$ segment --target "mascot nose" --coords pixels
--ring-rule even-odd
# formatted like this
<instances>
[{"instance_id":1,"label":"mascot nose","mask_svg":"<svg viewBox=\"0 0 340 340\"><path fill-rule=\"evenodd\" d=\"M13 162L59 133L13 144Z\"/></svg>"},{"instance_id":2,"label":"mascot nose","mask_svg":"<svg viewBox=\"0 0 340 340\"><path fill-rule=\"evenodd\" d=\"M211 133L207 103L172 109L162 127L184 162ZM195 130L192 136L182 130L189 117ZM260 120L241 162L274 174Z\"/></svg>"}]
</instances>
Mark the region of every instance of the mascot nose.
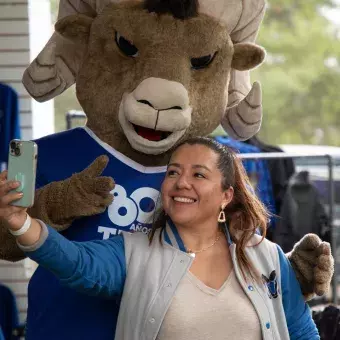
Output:
<instances>
[{"instance_id":1,"label":"mascot nose","mask_svg":"<svg viewBox=\"0 0 340 340\"><path fill-rule=\"evenodd\" d=\"M189 99L188 92L184 86L181 83L164 79L151 77L146 79L142 81L134 91L133 94L136 100L157 110L186 110L189 106Z\"/></svg>"},{"instance_id":2,"label":"mascot nose","mask_svg":"<svg viewBox=\"0 0 340 340\"><path fill-rule=\"evenodd\" d=\"M137 100L138 102L149 106L157 110L158 109L154 107L149 101L145 100ZM183 108L179 106L174 106L167 109L172 109L183 110Z\"/></svg>"}]
</instances>

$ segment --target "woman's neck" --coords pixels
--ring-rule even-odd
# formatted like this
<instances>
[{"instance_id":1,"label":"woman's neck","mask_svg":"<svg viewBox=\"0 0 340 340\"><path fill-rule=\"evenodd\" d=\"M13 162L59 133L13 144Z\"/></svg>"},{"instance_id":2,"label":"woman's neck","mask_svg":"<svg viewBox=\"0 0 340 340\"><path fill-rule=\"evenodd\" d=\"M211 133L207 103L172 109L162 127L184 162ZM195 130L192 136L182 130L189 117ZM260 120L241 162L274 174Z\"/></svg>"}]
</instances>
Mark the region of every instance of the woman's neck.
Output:
<instances>
[{"instance_id":1,"label":"woman's neck","mask_svg":"<svg viewBox=\"0 0 340 340\"><path fill-rule=\"evenodd\" d=\"M194 251L198 251L204 248L209 246L215 242L220 233L219 227L217 222L213 223L205 223L201 225L196 225L195 227L189 226L180 225L176 225L178 231L186 248L186 249L190 249Z\"/></svg>"}]
</instances>

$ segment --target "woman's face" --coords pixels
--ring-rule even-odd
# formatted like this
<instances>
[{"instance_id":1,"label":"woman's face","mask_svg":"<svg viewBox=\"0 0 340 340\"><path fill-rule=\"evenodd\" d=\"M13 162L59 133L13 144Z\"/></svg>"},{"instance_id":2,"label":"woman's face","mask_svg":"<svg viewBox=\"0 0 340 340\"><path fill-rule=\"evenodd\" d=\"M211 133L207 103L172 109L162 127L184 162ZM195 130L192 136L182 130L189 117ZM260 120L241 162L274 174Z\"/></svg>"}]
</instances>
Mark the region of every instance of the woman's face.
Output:
<instances>
[{"instance_id":1,"label":"woman's face","mask_svg":"<svg viewBox=\"0 0 340 340\"><path fill-rule=\"evenodd\" d=\"M221 210L221 205L227 205L232 199L234 189L230 188L225 191L222 190L222 175L220 171L217 167L218 156L214 151L207 147L202 145L192 145L184 144L174 152L169 163L167 173L162 185L162 199L164 210L176 225L195 225L212 222L217 223L218 216Z\"/></svg>"}]
</instances>

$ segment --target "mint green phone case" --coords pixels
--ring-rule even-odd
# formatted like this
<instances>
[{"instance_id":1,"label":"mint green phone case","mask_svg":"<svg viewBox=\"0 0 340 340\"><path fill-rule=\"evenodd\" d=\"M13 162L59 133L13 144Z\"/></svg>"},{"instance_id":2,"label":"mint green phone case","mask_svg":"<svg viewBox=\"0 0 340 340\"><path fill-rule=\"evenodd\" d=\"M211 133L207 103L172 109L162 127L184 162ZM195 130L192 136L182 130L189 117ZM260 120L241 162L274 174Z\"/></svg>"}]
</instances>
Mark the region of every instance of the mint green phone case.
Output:
<instances>
[{"instance_id":1,"label":"mint green phone case","mask_svg":"<svg viewBox=\"0 0 340 340\"><path fill-rule=\"evenodd\" d=\"M7 180L15 180L21 182L21 184L15 191L23 193L23 197L15 202L11 203L13 205L23 207L30 207L34 204L34 199L36 176L37 153L38 149L37 144L31 141L12 140L9 147L8 172ZM15 148L12 147L16 144Z\"/></svg>"}]
</instances>

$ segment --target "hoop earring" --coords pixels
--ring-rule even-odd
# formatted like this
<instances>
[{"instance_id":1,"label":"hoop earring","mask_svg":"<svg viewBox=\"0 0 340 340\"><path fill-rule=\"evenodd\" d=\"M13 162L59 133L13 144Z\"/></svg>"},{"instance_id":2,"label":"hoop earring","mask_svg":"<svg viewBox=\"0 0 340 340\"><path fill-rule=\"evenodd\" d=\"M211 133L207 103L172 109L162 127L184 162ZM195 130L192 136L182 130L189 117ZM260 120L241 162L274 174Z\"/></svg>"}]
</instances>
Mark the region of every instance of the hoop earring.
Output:
<instances>
[{"instance_id":1,"label":"hoop earring","mask_svg":"<svg viewBox=\"0 0 340 340\"><path fill-rule=\"evenodd\" d=\"M225 206L222 206L221 209L218 219L219 224L220 223L224 223L226 222L226 218L224 210Z\"/></svg>"}]
</instances>

